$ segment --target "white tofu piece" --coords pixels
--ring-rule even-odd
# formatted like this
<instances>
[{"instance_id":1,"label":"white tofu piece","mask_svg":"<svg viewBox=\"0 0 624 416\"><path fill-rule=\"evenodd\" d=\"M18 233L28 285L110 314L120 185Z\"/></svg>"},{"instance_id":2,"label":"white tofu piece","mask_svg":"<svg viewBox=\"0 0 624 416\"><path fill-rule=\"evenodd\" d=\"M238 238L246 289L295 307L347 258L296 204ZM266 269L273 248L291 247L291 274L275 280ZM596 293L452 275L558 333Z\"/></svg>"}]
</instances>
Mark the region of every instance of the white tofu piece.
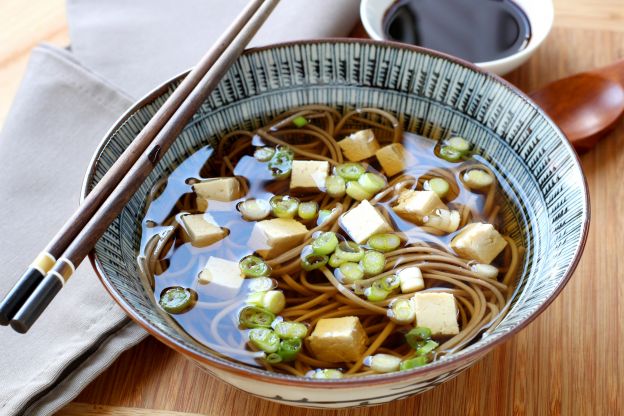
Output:
<instances>
[{"instance_id":1,"label":"white tofu piece","mask_svg":"<svg viewBox=\"0 0 624 416\"><path fill-rule=\"evenodd\" d=\"M458 228L460 223L461 217L459 211L451 210L438 209L433 213L424 217L423 218L423 224L427 226L432 227L439 230L444 232L449 233L455 232Z\"/></svg>"},{"instance_id":2,"label":"white tofu piece","mask_svg":"<svg viewBox=\"0 0 624 416\"><path fill-rule=\"evenodd\" d=\"M243 283L244 278L240 270L238 262L231 261L217 257L210 256L205 267L199 274L199 283L209 286L211 295L221 299L231 299L237 295Z\"/></svg>"},{"instance_id":3,"label":"white tofu piece","mask_svg":"<svg viewBox=\"0 0 624 416\"><path fill-rule=\"evenodd\" d=\"M404 190L399 196L397 205L392 208L396 213L407 220L414 222L421 222L423 217L438 209L448 210L447 206L443 203L437 194L433 191L424 191Z\"/></svg>"},{"instance_id":4,"label":"white tofu piece","mask_svg":"<svg viewBox=\"0 0 624 416\"><path fill-rule=\"evenodd\" d=\"M342 229L350 236L352 240L359 244L366 242L371 235L394 231L388 223L383 215L367 200L363 200L360 204L350 210L341 217L339 222Z\"/></svg>"},{"instance_id":5,"label":"white tofu piece","mask_svg":"<svg viewBox=\"0 0 624 416\"><path fill-rule=\"evenodd\" d=\"M280 218L276 218L257 222L256 221L247 245L254 250L260 255L265 258L272 258L302 243L305 236L308 230L304 225L294 219Z\"/></svg>"},{"instance_id":6,"label":"white tofu piece","mask_svg":"<svg viewBox=\"0 0 624 416\"><path fill-rule=\"evenodd\" d=\"M426 287L424 281L420 268L416 266L410 266L399 271L397 274L400 280L400 287L402 293L410 293L422 290Z\"/></svg>"},{"instance_id":7,"label":"white tofu piece","mask_svg":"<svg viewBox=\"0 0 624 416\"><path fill-rule=\"evenodd\" d=\"M356 162L364 160L374 156L376 151L379 150L380 146L375 138L373 131L370 129L366 129L354 133L339 141L338 143L344 155L349 161Z\"/></svg>"},{"instance_id":8,"label":"white tofu piece","mask_svg":"<svg viewBox=\"0 0 624 416\"><path fill-rule=\"evenodd\" d=\"M459 327L457 319L458 311L454 295L447 293L423 292L418 292L412 298L416 315L416 325L429 328L432 332L433 337L458 335L459 331Z\"/></svg>"},{"instance_id":9,"label":"white tofu piece","mask_svg":"<svg viewBox=\"0 0 624 416\"><path fill-rule=\"evenodd\" d=\"M507 242L491 224L481 223L473 223L465 226L453 239L450 245L453 250L462 258L475 260L480 263L489 264L499 255L506 246Z\"/></svg>"},{"instance_id":10,"label":"white tofu piece","mask_svg":"<svg viewBox=\"0 0 624 416\"><path fill-rule=\"evenodd\" d=\"M201 198L208 200L214 200L224 202L229 202L237 199L241 197L240 183L235 177L223 177L221 178L216 178L194 184L193 187L194 192Z\"/></svg>"},{"instance_id":11,"label":"white tofu piece","mask_svg":"<svg viewBox=\"0 0 624 416\"><path fill-rule=\"evenodd\" d=\"M487 264L476 263L471 266L471 270L475 273L484 278L489 279L494 279L498 278L499 270L497 267Z\"/></svg>"},{"instance_id":12,"label":"white tofu piece","mask_svg":"<svg viewBox=\"0 0 624 416\"><path fill-rule=\"evenodd\" d=\"M329 162L325 161L303 160L293 160L290 184L290 189L296 191L317 191L324 188L326 179L330 168Z\"/></svg>"},{"instance_id":13,"label":"white tofu piece","mask_svg":"<svg viewBox=\"0 0 624 416\"><path fill-rule=\"evenodd\" d=\"M367 334L360 323L359 318L354 316L348 316L339 318L323 318L318 321L313 332L307 339L309 348L317 359L334 363L345 362L353 362L358 360L365 351L368 340Z\"/></svg>"},{"instance_id":14,"label":"white tofu piece","mask_svg":"<svg viewBox=\"0 0 624 416\"><path fill-rule=\"evenodd\" d=\"M196 246L207 246L223 239L227 233L221 228L218 225L214 218L208 213L203 214L187 215L181 216L182 225L185 233L185 240Z\"/></svg>"},{"instance_id":15,"label":"white tofu piece","mask_svg":"<svg viewBox=\"0 0 624 416\"><path fill-rule=\"evenodd\" d=\"M383 147L376 152L375 155L384 171L387 176L392 176L406 169L414 161L410 154L406 150L402 144L398 143L393 143Z\"/></svg>"}]
</instances>

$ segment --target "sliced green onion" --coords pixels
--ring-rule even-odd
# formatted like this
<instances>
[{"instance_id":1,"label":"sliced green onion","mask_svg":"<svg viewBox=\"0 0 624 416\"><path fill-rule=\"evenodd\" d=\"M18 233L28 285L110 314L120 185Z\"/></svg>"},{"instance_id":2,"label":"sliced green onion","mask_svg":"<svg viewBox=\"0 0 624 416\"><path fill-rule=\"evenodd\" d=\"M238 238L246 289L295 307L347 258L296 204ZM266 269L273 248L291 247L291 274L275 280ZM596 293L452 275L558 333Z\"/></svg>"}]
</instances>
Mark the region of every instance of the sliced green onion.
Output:
<instances>
[{"instance_id":1,"label":"sliced green onion","mask_svg":"<svg viewBox=\"0 0 624 416\"><path fill-rule=\"evenodd\" d=\"M300 128L305 126L308 124L308 120L304 117L302 116L298 116L293 119L292 122L296 127Z\"/></svg>"},{"instance_id":2,"label":"sliced green onion","mask_svg":"<svg viewBox=\"0 0 624 416\"><path fill-rule=\"evenodd\" d=\"M278 147L276 152L268 163L268 167L272 174L274 178L279 179L284 179L290 176L292 170L292 166L293 156L292 150L286 147Z\"/></svg>"},{"instance_id":3,"label":"sliced green onion","mask_svg":"<svg viewBox=\"0 0 624 416\"><path fill-rule=\"evenodd\" d=\"M323 255L315 254L311 246L306 246L302 251L300 258L301 266L305 271L310 271L321 268L326 265L329 260L329 256Z\"/></svg>"},{"instance_id":4,"label":"sliced green onion","mask_svg":"<svg viewBox=\"0 0 624 416\"><path fill-rule=\"evenodd\" d=\"M382 252L387 252L392 251L396 249L401 245L401 241L399 237L395 234L376 234L370 237L367 243L372 249Z\"/></svg>"},{"instance_id":5,"label":"sliced green onion","mask_svg":"<svg viewBox=\"0 0 624 416\"><path fill-rule=\"evenodd\" d=\"M392 303L388 312L389 317L394 321L400 324L408 324L414 322L415 318L415 313L414 306L412 301L408 299L397 299Z\"/></svg>"},{"instance_id":6,"label":"sliced green onion","mask_svg":"<svg viewBox=\"0 0 624 416\"><path fill-rule=\"evenodd\" d=\"M400 277L395 274L393 274L380 279L381 283L381 287L385 290L390 292L400 287Z\"/></svg>"},{"instance_id":7,"label":"sliced green onion","mask_svg":"<svg viewBox=\"0 0 624 416\"><path fill-rule=\"evenodd\" d=\"M333 210L320 210L318 216L317 221L317 225L320 225L324 223L331 214L332 214Z\"/></svg>"},{"instance_id":8,"label":"sliced green onion","mask_svg":"<svg viewBox=\"0 0 624 416\"><path fill-rule=\"evenodd\" d=\"M358 178L366 171L363 165L359 163L343 163L345 164L338 165L335 169L335 173L347 181L353 181L358 180Z\"/></svg>"},{"instance_id":9,"label":"sliced green onion","mask_svg":"<svg viewBox=\"0 0 624 416\"><path fill-rule=\"evenodd\" d=\"M378 174L368 172L361 175L358 180L359 185L367 192L371 194L375 194L382 190L387 184L386 179L382 176Z\"/></svg>"},{"instance_id":10,"label":"sliced green onion","mask_svg":"<svg viewBox=\"0 0 624 416\"><path fill-rule=\"evenodd\" d=\"M400 367L401 359L398 357L388 354L379 353L369 357L363 362L367 365L374 371L380 373L387 373L391 372L398 371Z\"/></svg>"},{"instance_id":11,"label":"sliced green onion","mask_svg":"<svg viewBox=\"0 0 624 416\"><path fill-rule=\"evenodd\" d=\"M258 278L248 279L249 283L248 288L251 292L266 292L278 286L275 280L268 277L256 277Z\"/></svg>"},{"instance_id":12,"label":"sliced green onion","mask_svg":"<svg viewBox=\"0 0 624 416\"><path fill-rule=\"evenodd\" d=\"M246 306L240 311L239 316L239 325L243 328L270 328L275 316L272 312L268 311L256 306Z\"/></svg>"},{"instance_id":13,"label":"sliced green onion","mask_svg":"<svg viewBox=\"0 0 624 416\"><path fill-rule=\"evenodd\" d=\"M242 273L247 277L254 277L267 276L271 274L271 267L261 258L253 255L249 255L240 260L239 267Z\"/></svg>"},{"instance_id":14,"label":"sliced green onion","mask_svg":"<svg viewBox=\"0 0 624 416\"><path fill-rule=\"evenodd\" d=\"M190 289L177 286L164 289L160 295L159 304L164 310L172 314L179 314L187 311L193 306L197 298L197 293Z\"/></svg>"},{"instance_id":15,"label":"sliced green onion","mask_svg":"<svg viewBox=\"0 0 624 416\"><path fill-rule=\"evenodd\" d=\"M266 354L265 359L269 364L278 364L282 362L283 361L281 356L277 353L269 353L271 354Z\"/></svg>"},{"instance_id":16,"label":"sliced green onion","mask_svg":"<svg viewBox=\"0 0 624 416\"><path fill-rule=\"evenodd\" d=\"M252 221L256 221L264 219L269 215L271 211L271 207L268 201L261 199L248 199L241 202L237 206L238 211L239 211L245 220Z\"/></svg>"},{"instance_id":17,"label":"sliced green onion","mask_svg":"<svg viewBox=\"0 0 624 416\"><path fill-rule=\"evenodd\" d=\"M295 214L297 213L299 204L299 200L293 197L287 196L276 195L271 198L269 202L270 202L272 212L276 217L281 218L294 218Z\"/></svg>"},{"instance_id":18,"label":"sliced green onion","mask_svg":"<svg viewBox=\"0 0 624 416\"><path fill-rule=\"evenodd\" d=\"M353 181L349 181L346 185L346 194L355 200L360 201L367 200L372 198L373 194L367 191L363 186L358 183L360 182Z\"/></svg>"},{"instance_id":19,"label":"sliced green onion","mask_svg":"<svg viewBox=\"0 0 624 416\"><path fill-rule=\"evenodd\" d=\"M335 254L342 259L349 262L359 262L363 258L365 251L361 246L354 242L344 241L339 243L335 251Z\"/></svg>"},{"instance_id":20,"label":"sliced green onion","mask_svg":"<svg viewBox=\"0 0 624 416\"><path fill-rule=\"evenodd\" d=\"M382 283L381 279L373 282L373 284L369 287L364 290L364 293L368 300L372 302L377 302L386 299L391 292L385 289Z\"/></svg>"},{"instance_id":21,"label":"sliced green onion","mask_svg":"<svg viewBox=\"0 0 624 416\"><path fill-rule=\"evenodd\" d=\"M471 270L475 273L482 277L490 279L494 279L498 277L499 271L497 267L487 264L476 263L471 266Z\"/></svg>"},{"instance_id":22,"label":"sliced green onion","mask_svg":"<svg viewBox=\"0 0 624 416\"><path fill-rule=\"evenodd\" d=\"M435 192L440 199L444 198L448 193L450 189L450 186L447 181L441 178L434 177L427 181L423 185L423 189Z\"/></svg>"},{"instance_id":23,"label":"sliced green onion","mask_svg":"<svg viewBox=\"0 0 624 416\"><path fill-rule=\"evenodd\" d=\"M252 328L249 333L249 339L252 344L257 348L267 353L274 353L278 351L280 344L280 338L271 329L265 328Z\"/></svg>"},{"instance_id":24,"label":"sliced green onion","mask_svg":"<svg viewBox=\"0 0 624 416\"><path fill-rule=\"evenodd\" d=\"M441 158L450 162L456 162L460 161L463 155L462 153L453 148L449 146L444 145L440 148L439 155Z\"/></svg>"},{"instance_id":25,"label":"sliced green onion","mask_svg":"<svg viewBox=\"0 0 624 416\"><path fill-rule=\"evenodd\" d=\"M386 262L386 258L382 253L375 251L367 251L364 255L360 263L362 267L365 274L370 275L376 275L382 272L384 268Z\"/></svg>"},{"instance_id":26,"label":"sliced green onion","mask_svg":"<svg viewBox=\"0 0 624 416\"><path fill-rule=\"evenodd\" d=\"M307 334L308 328L305 324L297 322L291 322L283 321L276 324L274 328L275 333L283 339L304 338Z\"/></svg>"},{"instance_id":27,"label":"sliced green onion","mask_svg":"<svg viewBox=\"0 0 624 416\"><path fill-rule=\"evenodd\" d=\"M325 186L326 188L326 193L331 197L335 198L339 198L344 196L346 192L346 182L341 176L331 175L326 178Z\"/></svg>"},{"instance_id":28,"label":"sliced green onion","mask_svg":"<svg viewBox=\"0 0 624 416\"><path fill-rule=\"evenodd\" d=\"M334 252L339 242L337 237L334 232L329 231L327 232L322 232L311 244L313 252L320 255L328 255Z\"/></svg>"},{"instance_id":29,"label":"sliced green onion","mask_svg":"<svg viewBox=\"0 0 624 416\"><path fill-rule=\"evenodd\" d=\"M343 377L343 373L341 371L334 369L318 369L316 370L312 370L306 373L306 377L318 379L339 379Z\"/></svg>"},{"instance_id":30,"label":"sliced green onion","mask_svg":"<svg viewBox=\"0 0 624 416\"><path fill-rule=\"evenodd\" d=\"M259 307L272 313L276 314L280 312L284 309L286 302L285 296L282 291L276 290L271 290L264 292L253 292L249 294L246 300L248 304Z\"/></svg>"},{"instance_id":31,"label":"sliced green onion","mask_svg":"<svg viewBox=\"0 0 624 416\"><path fill-rule=\"evenodd\" d=\"M494 178L490 174L483 170L479 169L473 169L466 172L463 176L463 180L465 184L469 187L473 189L482 189L490 186L494 182Z\"/></svg>"},{"instance_id":32,"label":"sliced green onion","mask_svg":"<svg viewBox=\"0 0 624 416\"><path fill-rule=\"evenodd\" d=\"M254 158L261 162L268 162L272 158L275 153L275 149L272 147L260 147L255 150L254 154Z\"/></svg>"},{"instance_id":33,"label":"sliced green onion","mask_svg":"<svg viewBox=\"0 0 624 416\"><path fill-rule=\"evenodd\" d=\"M328 265L334 268L338 268L339 267L347 261L343 259L334 253L334 254L331 255L328 262Z\"/></svg>"},{"instance_id":34,"label":"sliced green onion","mask_svg":"<svg viewBox=\"0 0 624 416\"><path fill-rule=\"evenodd\" d=\"M439 345L438 343L432 340L429 340L421 342L420 346L416 349L416 353L419 355L426 355L430 353L436 349Z\"/></svg>"},{"instance_id":35,"label":"sliced green onion","mask_svg":"<svg viewBox=\"0 0 624 416\"><path fill-rule=\"evenodd\" d=\"M470 142L463 138L458 136L451 138L447 140L447 145L456 150L459 152L464 153L464 154L470 150Z\"/></svg>"},{"instance_id":36,"label":"sliced green onion","mask_svg":"<svg viewBox=\"0 0 624 416\"><path fill-rule=\"evenodd\" d=\"M419 356L417 357L402 361L399 369L402 371L411 369L423 366L429 363L429 360L427 356Z\"/></svg>"},{"instance_id":37,"label":"sliced green onion","mask_svg":"<svg viewBox=\"0 0 624 416\"><path fill-rule=\"evenodd\" d=\"M354 282L363 279L364 273L360 265L356 263L351 262L347 262L340 265L339 268L340 274L342 278L342 283L350 284Z\"/></svg>"},{"instance_id":38,"label":"sliced green onion","mask_svg":"<svg viewBox=\"0 0 624 416\"><path fill-rule=\"evenodd\" d=\"M302 340L299 338L293 338L280 341L279 347L277 353L281 358L283 362L289 362L295 360L298 354L302 348Z\"/></svg>"},{"instance_id":39,"label":"sliced green onion","mask_svg":"<svg viewBox=\"0 0 624 416\"><path fill-rule=\"evenodd\" d=\"M405 334L405 338L407 343L414 349L416 349L420 346L419 343L430 339L432 333L430 329L425 327L415 327Z\"/></svg>"},{"instance_id":40,"label":"sliced green onion","mask_svg":"<svg viewBox=\"0 0 624 416\"><path fill-rule=\"evenodd\" d=\"M310 220L316 217L318 212L318 203L315 201L310 201L308 202L303 202L299 204L298 211L298 216L304 220Z\"/></svg>"}]
</instances>

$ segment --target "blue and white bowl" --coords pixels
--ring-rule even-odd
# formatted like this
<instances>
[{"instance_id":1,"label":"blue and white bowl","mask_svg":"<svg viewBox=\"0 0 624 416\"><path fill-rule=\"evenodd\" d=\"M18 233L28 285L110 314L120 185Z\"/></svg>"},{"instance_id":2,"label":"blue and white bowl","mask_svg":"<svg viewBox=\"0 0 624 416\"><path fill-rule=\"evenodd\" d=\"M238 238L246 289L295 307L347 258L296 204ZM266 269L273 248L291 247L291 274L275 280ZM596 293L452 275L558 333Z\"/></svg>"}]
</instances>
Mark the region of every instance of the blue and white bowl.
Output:
<instances>
[{"instance_id":1,"label":"blue and white bowl","mask_svg":"<svg viewBox=\"0 0 624 416\"><path fill-rule=\"evenodd\" d=\"M101 239L90 257L105 287L130 317L161 341L194 361L219 378L254 395L287 404L312 407L345 407L377 404L418 394L454 377L525 326L547 307L568 281L581 255L589 224L588 194L583 174L575 153L562 133L546 115L522 93L501 79L462 61L421 48L363 40L329 40L290 43L248 51L238 60L187 126L156 168ZM528 248L522 264L518 290L508 315L491 333L460 352L424 367L402 372L334 380L317 380L278 374L234 363L218 357L177 329L172 320L158 307L148 284L140 280L135 259L139 249L142 216L147 193L154 184L194 151L208 144L215 146L225 132L235 129L255 129L289 108L314 103L326 104L340 108L379 107L394 113L404 122L404 129L436 139L452 133L467 137L476 144L477 150L502 171L509 186L505 190L514 207L503 215L514 215L523 226L504 231ZM88 193L181 81L182 75L157 88L131 108L109 132L95 154L85 180L83 194Z\"/></svg>"}]
</instances>

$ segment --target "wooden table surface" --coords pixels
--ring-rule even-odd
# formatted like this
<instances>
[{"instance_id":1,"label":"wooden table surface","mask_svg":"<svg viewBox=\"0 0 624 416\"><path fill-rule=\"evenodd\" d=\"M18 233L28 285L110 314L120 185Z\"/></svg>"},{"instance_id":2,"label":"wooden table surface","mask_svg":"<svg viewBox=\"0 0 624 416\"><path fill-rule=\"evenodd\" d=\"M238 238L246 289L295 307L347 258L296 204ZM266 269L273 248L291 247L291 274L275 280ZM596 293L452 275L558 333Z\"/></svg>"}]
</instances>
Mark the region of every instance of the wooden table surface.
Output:
<instances>
[{"instance_id":1,"label":"wooden table surface","mask_svg":"<svg viewBox=\"0 0 624 416\"><path fill-rule=\"evenodd\" d=\"M591 152L580 157L590 186L593 218L585 253L576 272L562 293L546 311L523 331L453 380L420 396L378 407L324 412L278 405L252 397L202 372L194 365L151 338L123 354L121 358L84 390L76 400L61 411L58 415L228 415L232 414L293 415L386 415L407 414L434 415L571 414L614 415L624 411L624 336L624 292L624 262L618 258L624 253L624 184L621 176L624 171L624 123L620 123L614 132ZM526 91L566 75L612 62L624 57L624 0L556 0L556 25L544 45L528 63L507 78ZM24 69L30 49L41 40L64 46L68 40L63 0L0 0L0 125L4 119Z\"/></svg>"}]
</instances>

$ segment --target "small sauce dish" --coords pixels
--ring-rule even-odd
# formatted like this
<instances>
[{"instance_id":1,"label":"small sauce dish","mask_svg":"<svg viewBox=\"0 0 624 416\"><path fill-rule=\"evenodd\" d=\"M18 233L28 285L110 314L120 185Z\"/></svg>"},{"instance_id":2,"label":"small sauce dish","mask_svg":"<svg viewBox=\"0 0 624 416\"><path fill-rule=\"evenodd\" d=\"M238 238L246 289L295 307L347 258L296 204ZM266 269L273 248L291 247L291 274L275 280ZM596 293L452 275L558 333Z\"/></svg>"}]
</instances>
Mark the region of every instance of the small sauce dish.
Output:
<instances>
[{"instance_id":1,"label":"small sauce dish","mask_svg":"<svg viewBox=\"0 0 624 416\"><path fill-rule=\"evenodd\" d=\"M473 63L485 70L501 75L508 73L523 64L536 50L544 41L552 28L554 17L554 10L552 0L513 0L516 6L521 10L528 21L530 28L530 35L523 47L514 52L496 59ZM371 38L377 40L396 40L389 36L385 26L387 17L397 5L397 0L362 0L360 8L361 20L366 31ZM446 0L435 0L437 10L445 1L449 1L449 7L456 7L458 2ZM412 1L412 8L418 11L418 1ZM422 10L429 5L424 3L431 0L420 0L423 4ZM421 28L426 30L428 21L423 23ZM479 7L477 2L469 0L475 7ZM427 43L423 43L418 46L428 47ZM399 0L399 3L409 3L405 0ZM491 2L494 0L479 0L483 2ZM482 15L480 21L487 20ZM455 10L455 14L462 13ZM484 39L484 43L489 40ZM411 42L417 44L418 42Z\"/></svg>"}]
</instances>

